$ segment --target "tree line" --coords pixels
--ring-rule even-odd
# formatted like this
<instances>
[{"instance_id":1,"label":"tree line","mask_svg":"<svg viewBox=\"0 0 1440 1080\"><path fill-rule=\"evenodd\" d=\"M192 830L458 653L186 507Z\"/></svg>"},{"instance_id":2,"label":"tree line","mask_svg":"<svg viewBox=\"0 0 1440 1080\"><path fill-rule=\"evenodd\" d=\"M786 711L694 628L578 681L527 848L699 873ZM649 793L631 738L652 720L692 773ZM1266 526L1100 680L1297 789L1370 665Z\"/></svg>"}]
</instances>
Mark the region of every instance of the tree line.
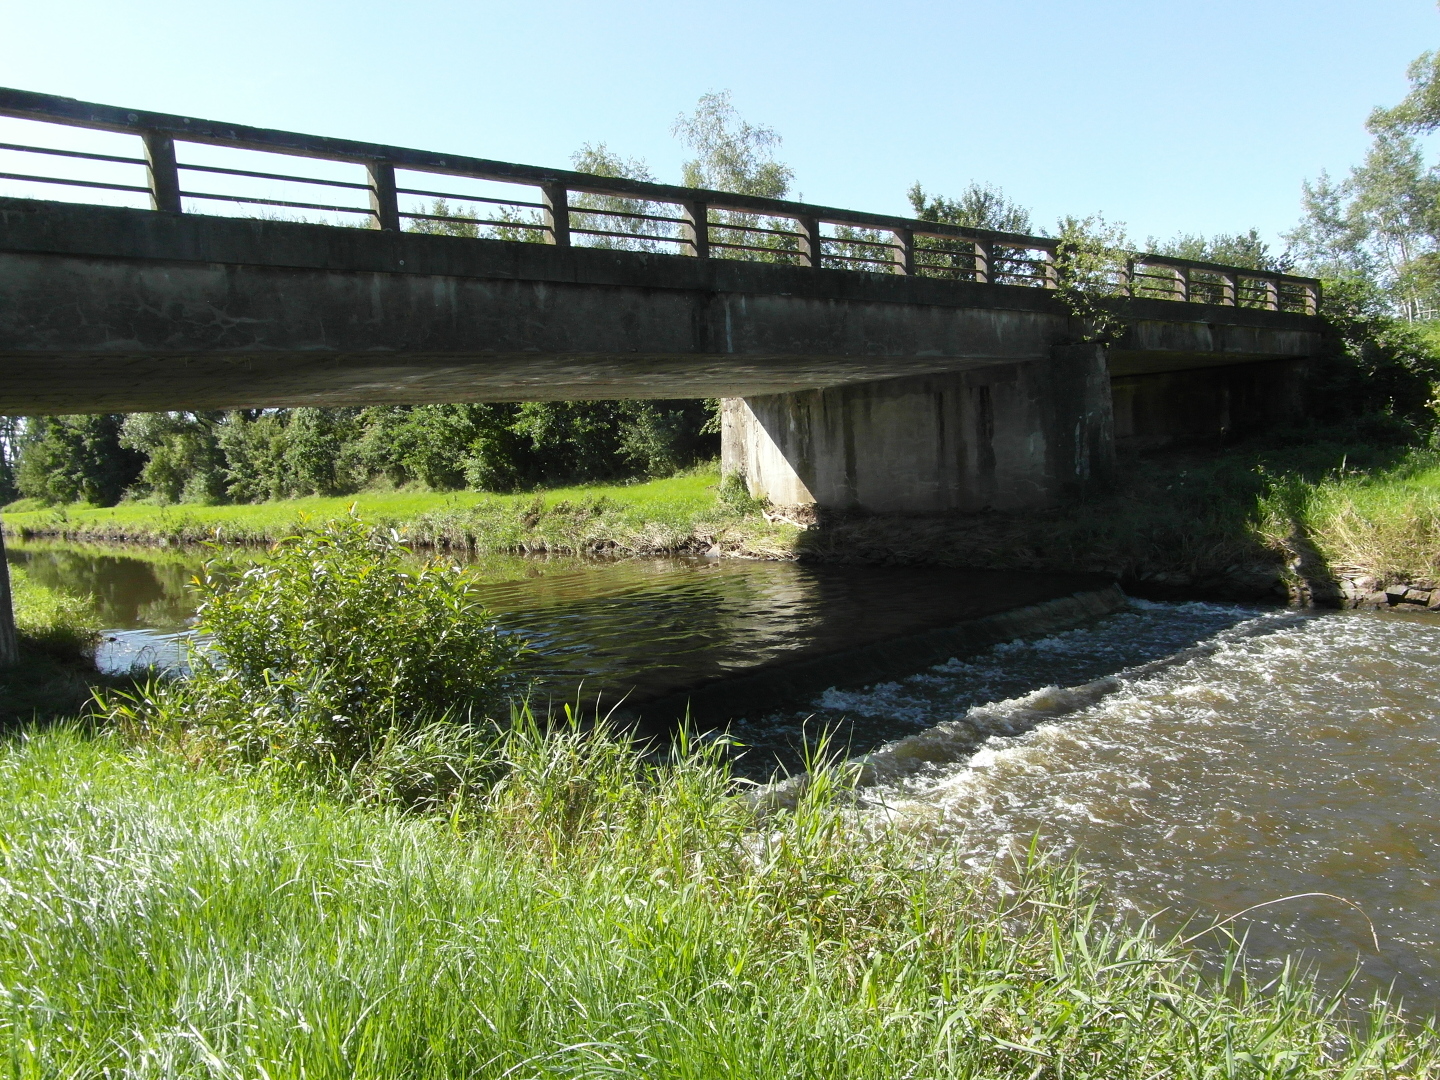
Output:
<instances>
[{"instance_id":1,"label":"tree line","mask_svg":"<svg viewBox=\"0 0 1440 1080\"><path fill-rule=\"evenodd\" d=\"M563 482L663 476L717 454L716 402L683 400L457 404L355 408L309 408L0 418L0 505L21 497L49 504L83 501L107 506L127 497L166 502L250 502L314 494L343 494L376 484L510 491ZM1440 382L1440 165L1427 162L1419 137L1440 129L1440 52L1427 52L1410 67L1411 92L1398 106L1374 110L1367 123L1373 141L1365 160L1340 181L1323 174L1302 186L1302 219L1276 252L1254 230L1212 237L1183 235L1140 245L1153 252L1259 270L1307 272L1323 278L1326 316L1337 332L1316 376L1335 408L1381 414L1413 430L1434 426ZM672 133L694 154L681 167L684 185L776 198L790 194L794 171L775 157L780 135L739 117L728 92L703 94L694 112L677 119ZM906 194L916 218L970 227L1073 238L1108 248L1132 247L1123 227L1098 217L1062 219L1052 233L997 187L973 182L955 198L933 193L917 182ZM413 222L415 231L534 240L533 230L482 225L464 212L436 202L432 218ZM571 157L579 171L642 180L655 179L644 160L624 158L600 143L585 145ZM604 226L632 235L593 238L598 245L640 250L658 250L656 224L622 216ZM588 194L576 200L577 213L652 213L642 201ZM712 225L746 228L761 222L756 216L717 212ZM786 258L782 236L772 251L731 253L757 260ZM858 244L875 239L860 229L853 238Z\"/></svg>"}]
</instances>

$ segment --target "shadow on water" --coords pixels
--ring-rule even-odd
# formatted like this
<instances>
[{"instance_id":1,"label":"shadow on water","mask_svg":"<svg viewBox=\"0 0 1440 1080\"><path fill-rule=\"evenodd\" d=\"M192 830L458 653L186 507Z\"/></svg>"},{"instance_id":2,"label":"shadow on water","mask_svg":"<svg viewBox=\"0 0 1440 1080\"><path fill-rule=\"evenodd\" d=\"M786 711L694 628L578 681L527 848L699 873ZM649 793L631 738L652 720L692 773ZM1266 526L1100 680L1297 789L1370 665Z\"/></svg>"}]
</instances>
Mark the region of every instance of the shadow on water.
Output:
<instances>
[{"instance_id":1,"label":"shadow on water","mask_svg":"<svg viewBox=\"0 0 1440 1080\"><path fill-rule=\"evenodd\" d=\"M535 651L527 663L537 703L581 702L586 711L622 703L662 731L683 714L688 693L708 686L723 689L727 680L857 650L1103 585L1094 575L1015 574L943 568L824 566L695 558L600 560L487 557L474 564L484 601L502 625L531 641ZM739 744L737 767L747 776L764 780L777 769L795 771L823 730L838 750L864 752L961 712L970 704L1026 693L1040 686L1079 683L1169 654L1253 613L1245 608L1199 605L1194 613L1165 621L1129 612L1101 621L1115 631L1071 631L1045 639L1060 643L1031 664L1003 645L930 671L922 660L893 673L900 681L861 689L839 669L822 681L739 709L698 715L702 727L727 727ZM119 671L138 665L173 666L183 661L186 627L195 603L186 585L204 560L204 551L119 550L71 544L34 542L13 545L9 555L43 585L95 598L107 630L97 658L102 670Z\"/></svg>"}]
</instances>

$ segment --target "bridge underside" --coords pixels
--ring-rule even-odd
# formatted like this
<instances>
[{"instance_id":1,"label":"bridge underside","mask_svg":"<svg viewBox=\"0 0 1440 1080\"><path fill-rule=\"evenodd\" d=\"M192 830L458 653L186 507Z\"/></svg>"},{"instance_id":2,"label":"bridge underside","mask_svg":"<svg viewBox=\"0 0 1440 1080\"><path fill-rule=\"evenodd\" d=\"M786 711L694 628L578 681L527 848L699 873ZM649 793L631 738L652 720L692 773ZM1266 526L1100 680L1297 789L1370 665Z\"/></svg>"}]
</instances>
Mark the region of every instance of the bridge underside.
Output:
<instances>
[{"instance_id":1,"label":"bridge underside","mask_svg":"<svg viewBox=\"0 0 1440 1080\"><path fill-rule=\"evenodd\" d=\"M1069 346L1079 330L1052 291L722 260L0 199L0 414L26 414L501 400L726 397L725 461L774 501L910 510L1046 505L1104 479L1114 444L1109 375L1125 378L1307 357L1319 348L1318 320L1281 312L1143 300L1128 301L1131 330L1111 351Z\"/></svg>"}]
</instances>

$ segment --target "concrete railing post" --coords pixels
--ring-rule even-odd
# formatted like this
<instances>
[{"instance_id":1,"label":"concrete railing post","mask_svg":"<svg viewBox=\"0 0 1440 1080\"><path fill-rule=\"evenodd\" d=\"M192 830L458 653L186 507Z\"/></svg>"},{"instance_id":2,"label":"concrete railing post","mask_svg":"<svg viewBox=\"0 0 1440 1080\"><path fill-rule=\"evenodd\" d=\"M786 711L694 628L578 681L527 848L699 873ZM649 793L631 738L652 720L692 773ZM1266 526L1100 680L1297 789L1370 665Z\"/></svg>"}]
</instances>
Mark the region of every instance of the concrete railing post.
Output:
<instances>
[{"instance_id":1,"label":"concrete railing post","mask_svg":"<svg viewBox=\"0 0 1440 1080\"><path fill-rule=\"evenodd\" d=\"M974 249L974 280L978 283L994 283L993 262L994 249L992 243L976 240L973 245Z\"/></svg>"},{"instance_id":2,"label":"concrete railing post","mask_svg":"<svg viewBox=\"0 0 1440 1080\"><path fill-rule=\"evenodd\" d=\"M541 187L544 210L546 242L558 246L567 247L571 245L568 197L567 189L562 184L548 184Z\"/></svg>"},{"instance_id":3,"label":"concrete railing post","mask_svg":"<svg viewBox=\"0 0 1440 1080\"><path fill-rule=\"evenodd\" d=\"M913 231L906 229L893 230L894 241L891 248L891 256L894 273L906 276L913 276L915 272L914 237Z\"/></svg>"},{"instance_id":4,"label":"concrete railing post","mask_svg":"<svg viewBox=\"0 0 1440 1080\"><path fill-rule=\"evenodd\" d=\"M1318 283L1308 281L1304 286L1304 297L1305 315L1318 315L1320 303L1320 287Z\"/></svg>"},{"instance_id":5,"label":"concrete railing post","mask_svg":"<svg viewBox=\"0 0 1440 1080\"><path fill-rule=\"evenodd\" d=\"M1057 253L1055 248L1047 247L1040 249L1042 265L1041 270L1043 277L1043 287L1047 289L1059 289Z\"/></svg>"},{"instance_id":6,"label":"concrete railing post","mask_svg":"<svg viewBox=\"0 0 1440 1080\"><path fill-rule=\"evenodd\" d=\"M681 227L681 236L683 241L690 246L692 254L698 258L709 258L708 204L701 201L681 203L683 223Z\"/></svg>"},{"instance_id":7,"label":"concrete railing post","mask_svg":"<svg viewBox=\"0 0 1440 1080\"><path fill-rule=\"evenodd\" d=\"M152 209L175 213L182 213L181 191L178 166L173 139L168 135L152 131L144 133L143 137Z\"/></svg>"},{"instance_id":8,"label":"concrete railing post","mask_svg":"<svg viewBox=\"0 0 1440 1080\"><path fill-rule=\"evenodd\" d=\"M1121 292L1128 296L1134 296L1136 276L1135 269L1136 265L1135 258L1127 257L1120 272L1121 280L1117 283Z\"/></svg>"},{"instance_id":9,"label":"concrete railing post","mask_svg":"<svg viewBox=\"0 0 1440 1080\"><path fill-rule=\"evenodd\" d=\"M819 221L814 218L799 218L796 222L800 232L799 251L801 265L816 268L821 268L823 251Z\"/></svg>"},{"instance_id":10,"label":"concrete railing post","mask_svg":"<svg viewBox=\"0 0 1440 1080\"><path fill-rule=\"evenodd\" d=\"M1267 278L1259 281L1263 288L1263 307L1267 310L1279 310L1279 289L1277 280Z\"/></svg>"},{"instance_id":11,"label":"concrete railing post","mask_svg":"<svg viewBox=\"0 0 1440 1080\"><path fill-rule=\"evenodd\" d=\"M0 527L0 669L14 668L19 662L19 654L8 565L5 553L3 534L3 527Z\"/></svg>"},{"instance_id":12,"label":"concrete railing post","mask_svg":"<svg viewBox=\"0 0 1440 1080\"><path fill-rule=\"evenodd\" d=\"M1221 296L1220 303L1225 306L1237 306L1237 292L1238 276L1233 274L1220 274L1221 286Z\"/></svg>"},{"instance_id":13,"label":"concrete railing post","mask_svg":"<svg viewBox=\"0 0 1440 1080\"><path fill-rule=\"evenodd\" d=\"M1188 268L1176 266L1173 270L1175 278L1175 300L1181 302L1188 302L1190 298L1190 277Z\"/></svg>"},{"instance_id":14,"label":"concrete railing post","mask_svg":"<svg viewBox=\"0 0 1440 1080\"><path fill-rule=\"evenodd\" d=\"M395 173L394 166L387 162L371 162L366 165L369 176L370 189L369 193L371 210L374 217L374 227L381 230L400 231L401 223L399 215Z\"/></svg>"}]
</instances>

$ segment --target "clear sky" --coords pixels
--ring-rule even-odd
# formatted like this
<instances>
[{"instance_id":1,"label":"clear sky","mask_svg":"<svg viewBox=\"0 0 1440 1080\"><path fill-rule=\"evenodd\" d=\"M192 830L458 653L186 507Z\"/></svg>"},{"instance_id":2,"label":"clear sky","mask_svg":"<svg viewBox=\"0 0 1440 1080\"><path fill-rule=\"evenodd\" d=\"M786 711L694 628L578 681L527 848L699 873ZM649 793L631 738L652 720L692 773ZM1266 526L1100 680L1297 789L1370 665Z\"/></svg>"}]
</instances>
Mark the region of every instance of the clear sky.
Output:
<instances>
[{"instance_id":1,"label":"clear sky","mask_svg":"<svg viewBox=\"0 0 1440 1080\"><path fill-rule=\"evenodd\" d=\"M1049 224L1062 213L1098 213L1128 224L1134 237L1259 229L1273 237L1297 220L1301 181L1325 169L1342 173L1364 153L1368 110L1403 96L1408 61L1440 43L1440 16L1431 0L896 0L885 3L733 0L729 3L440 0L246 0L0 0L0 84L106 103L542 165L565 165L580 143L601 140L623 155L644 157L661 180L677 180L683 150L669 134L673 119L707 90L730 89L744 117L776 128L805 200L855 209L904 213L906 188L917 179L936 192L955 193L971 180L995 183Z\"/></svg>"}]
</instances>

